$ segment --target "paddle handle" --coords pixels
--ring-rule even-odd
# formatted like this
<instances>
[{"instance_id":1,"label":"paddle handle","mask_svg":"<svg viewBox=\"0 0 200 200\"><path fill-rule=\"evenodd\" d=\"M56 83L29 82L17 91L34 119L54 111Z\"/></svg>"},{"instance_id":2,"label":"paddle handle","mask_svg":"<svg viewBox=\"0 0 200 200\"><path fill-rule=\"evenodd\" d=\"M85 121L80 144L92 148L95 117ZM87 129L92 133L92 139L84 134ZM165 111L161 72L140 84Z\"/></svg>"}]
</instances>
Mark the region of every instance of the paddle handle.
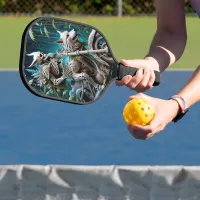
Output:
<instances>
[{"instance_id":1,"label":"paddle handle","mask_svg":"<svg viewBox=\"0 0 200 200\"><path fill-rule=\"evenodd\" d=\"M119 66L118 72L118 76L117 80L121 80L124 76L128 75L135 76L137 71L140 69L133 67L127 67L123 65L120 63ZM154 71L155 75L155 80L153 86L157 86L160 85L160 72L156 71Z\"/></svg>"}]
</instances>

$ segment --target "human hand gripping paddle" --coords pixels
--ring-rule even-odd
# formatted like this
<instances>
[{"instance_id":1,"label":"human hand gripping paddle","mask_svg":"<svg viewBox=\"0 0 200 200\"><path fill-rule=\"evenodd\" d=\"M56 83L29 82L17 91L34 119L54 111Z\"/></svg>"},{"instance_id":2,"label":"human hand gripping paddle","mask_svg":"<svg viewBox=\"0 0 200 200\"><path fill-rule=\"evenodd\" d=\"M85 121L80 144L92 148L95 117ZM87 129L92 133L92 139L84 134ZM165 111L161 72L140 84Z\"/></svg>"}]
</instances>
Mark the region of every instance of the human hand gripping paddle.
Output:
<instances>
[{"instance_id":1,"label":"human hand gripping paddle","mask_svg":"<svg viewBox=\"0 0 200 200\"><path fill-rule=\"evenodd\" d=\"M20 63L19 70L21 78L24 84L29 91L38 96L44 98L82 105L93 103L99 100L110 84L114 81L119 81L128 75L135 76L139 69L134 67L128 67L120 63L116 60L104 35L97 29L89 25L77 22L61 19L49 17L41 17L32 21L26 28L23 34L21 48ZM154 71L155 75L155 81L153 85L157 87L160 83L160 74L158 71Z\"/></svg>"}]
</instances>

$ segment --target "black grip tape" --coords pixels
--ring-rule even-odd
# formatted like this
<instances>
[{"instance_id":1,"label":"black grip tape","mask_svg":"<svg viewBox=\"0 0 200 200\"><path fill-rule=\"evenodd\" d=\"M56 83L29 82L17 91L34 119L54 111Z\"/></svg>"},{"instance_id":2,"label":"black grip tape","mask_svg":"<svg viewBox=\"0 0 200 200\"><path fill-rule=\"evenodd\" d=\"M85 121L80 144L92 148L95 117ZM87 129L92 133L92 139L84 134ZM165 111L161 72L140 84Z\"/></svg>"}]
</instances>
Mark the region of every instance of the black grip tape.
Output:
<instances>
[{"instance_id":1,"label":"black grip tape","mask_svg":"<svg viewBox=\"0 0 200 200\"><path fill-rule=\"evenodd\" d=\"M128 75L135 76L137 71L140 69L133 67L127 67L121 64L119 64L118 75L118 79L116 80L121 80L124 76ZM160 83L160 72L156 71L154 71L155 75L155 80L153 86L158 86Z\"/></svg>"}]
</instances>

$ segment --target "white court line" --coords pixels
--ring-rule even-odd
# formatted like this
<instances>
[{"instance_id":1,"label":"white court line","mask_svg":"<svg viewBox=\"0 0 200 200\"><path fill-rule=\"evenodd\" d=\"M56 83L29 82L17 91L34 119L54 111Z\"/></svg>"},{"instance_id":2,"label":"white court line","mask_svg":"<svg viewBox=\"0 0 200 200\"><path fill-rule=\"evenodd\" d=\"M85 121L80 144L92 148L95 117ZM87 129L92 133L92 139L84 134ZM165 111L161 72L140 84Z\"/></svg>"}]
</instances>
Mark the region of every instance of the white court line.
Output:
<instances>
[{"instance_id":1,"label":"white court line","mask_svg":"<svg viewBox=\"0 0 200 200\"><path fill-rule=\"evenodd\" d=\"M171 71L169 72L174 71L178 71L176 72L181 71L193 71L196 69L194 68L170 68L172 69L167 69L164 71ZM19 71L19 69L15 68L9 68L11 69L7 68L0 68L0 71L4 72L15 71Z\"/></svg>"},{"instance_id":2,"label":"white court line","mask_svg":"<svg viewBox=\"0 0 200 200\"><path fill-rule=\"evenodd\" d=\"M9 68L11 69L5 68L0 68L0 71L3 72L16 71L20 71L16 68Z\"/></svg>"},{"instance_id":3,"label":"white court line","mask_svg":"<svg viewBox=\"0 0 200 200\"><path fill-rule=\"evenodd\" d=\"M178 71L176 72L181 71L194 71L196 69L194 68L170 68L172 69L167 69L164 71Z\"/></svg>"}]
</instances>

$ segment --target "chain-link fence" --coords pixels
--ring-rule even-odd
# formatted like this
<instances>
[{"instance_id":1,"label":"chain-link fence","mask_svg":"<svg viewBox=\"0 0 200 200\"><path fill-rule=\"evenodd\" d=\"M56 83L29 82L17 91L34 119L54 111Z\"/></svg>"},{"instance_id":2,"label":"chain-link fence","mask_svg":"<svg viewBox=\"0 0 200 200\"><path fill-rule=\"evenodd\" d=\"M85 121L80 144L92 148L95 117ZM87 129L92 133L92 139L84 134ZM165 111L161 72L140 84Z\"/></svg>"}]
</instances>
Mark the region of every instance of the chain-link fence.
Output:
<instances>
[{"instance_id":1,"label":"chain-link fence","mask_svg":"<svg viewBox=\"0 0 200 200\"><path fill-rule=\"evenodd\" d=\"M0 14L3 15L62 15L109 15L113 16L120 15L129 15L146 14L151 15L155 13L155 10L153 0L0 0ZM187 13L193 13L193 10L187 0L185 2L185 8Z\"/></svg>"}]
</instances>

